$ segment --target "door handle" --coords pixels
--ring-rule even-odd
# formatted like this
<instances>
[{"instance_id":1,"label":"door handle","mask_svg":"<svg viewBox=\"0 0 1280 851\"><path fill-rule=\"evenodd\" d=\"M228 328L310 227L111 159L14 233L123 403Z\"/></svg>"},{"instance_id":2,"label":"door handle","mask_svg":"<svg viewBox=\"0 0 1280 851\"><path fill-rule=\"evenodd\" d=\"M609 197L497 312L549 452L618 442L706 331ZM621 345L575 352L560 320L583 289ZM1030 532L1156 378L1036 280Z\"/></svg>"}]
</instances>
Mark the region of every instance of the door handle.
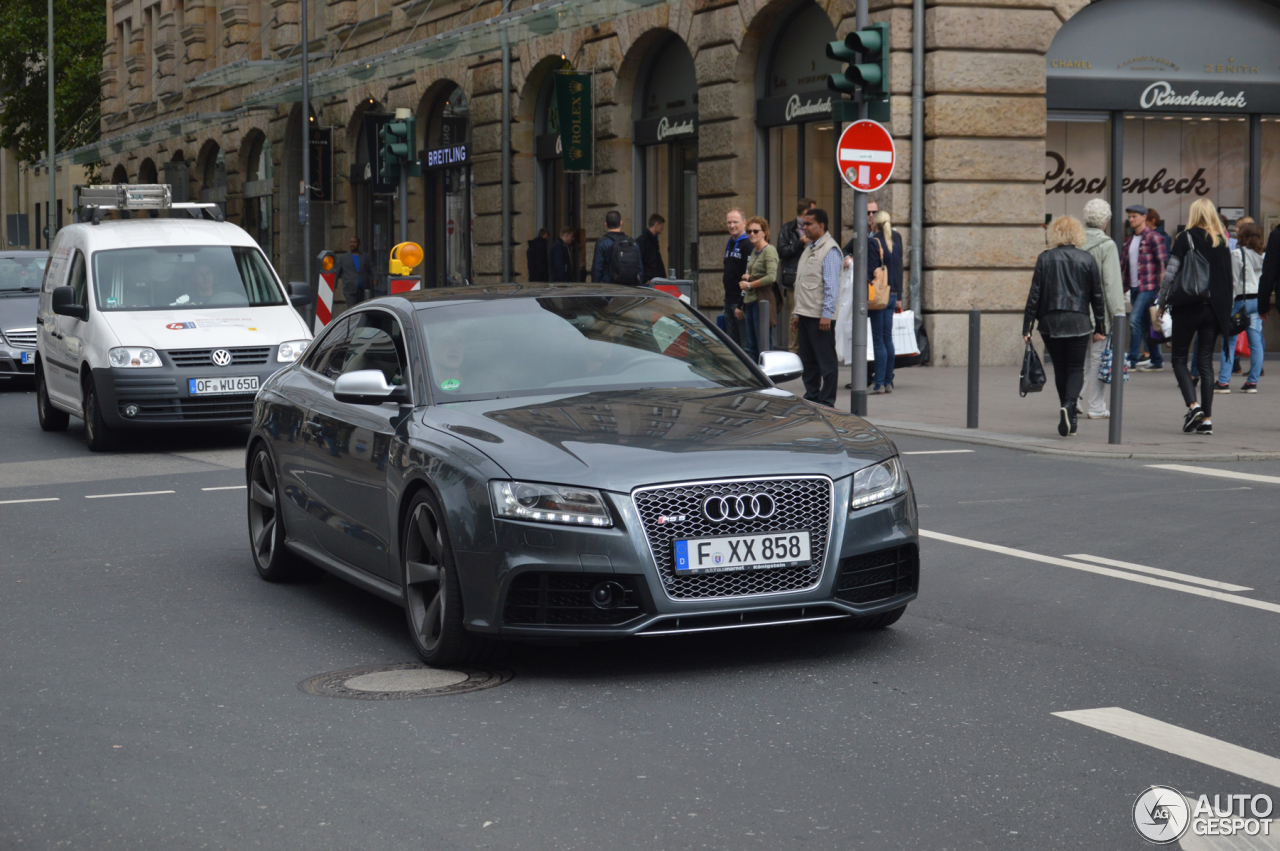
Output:
<instances>
[{"instance_id":1,"label":"door handle","mask_svg":"<svg viewBox=\"0 0 1280 851\"><path fill-rule=\"evenodd\" d=\"M317 433L321 432L321 423L317 420L308 420L304 422L304 429L310 432Z\"/></svg>"}]
</instances>

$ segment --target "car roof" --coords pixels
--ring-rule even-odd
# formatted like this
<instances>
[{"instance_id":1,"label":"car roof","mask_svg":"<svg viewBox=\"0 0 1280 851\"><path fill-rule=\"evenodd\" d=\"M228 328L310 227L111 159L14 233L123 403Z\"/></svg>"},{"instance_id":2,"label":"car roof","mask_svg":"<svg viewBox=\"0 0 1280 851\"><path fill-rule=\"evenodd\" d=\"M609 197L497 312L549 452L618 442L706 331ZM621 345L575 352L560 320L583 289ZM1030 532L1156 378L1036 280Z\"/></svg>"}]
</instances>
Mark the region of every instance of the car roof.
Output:
<instances>
[{"instance_id":1,"label":"car roof","mask_svg":"<svg viewBox=\"0 0 1280 851\"><path fill-rule=\"evenodd\" d=\"M248 233L235 224L190 218L133 218L125 220L105 220L98 224L80 223L70 225L59 231L59 238L66 234L67 238L75 237L77 242L90 251L137 247L166 246L214 246L229 245L250 247L257 245Z\"/></svg>"},{"instance_id":2,"label":"car roof","mask_svg":"<svg viewBox=\"0 0 1280 851\"><path fill-rule=\"evenodd\" d=\"M515 283L426 289L405 293L399 296L409 302L414 309L420 310L452 304L486 301L546 297L635 296L638 292L650 297L676 298L670 294L651 288L604 284Z\"/></svg>"}]
</instances>

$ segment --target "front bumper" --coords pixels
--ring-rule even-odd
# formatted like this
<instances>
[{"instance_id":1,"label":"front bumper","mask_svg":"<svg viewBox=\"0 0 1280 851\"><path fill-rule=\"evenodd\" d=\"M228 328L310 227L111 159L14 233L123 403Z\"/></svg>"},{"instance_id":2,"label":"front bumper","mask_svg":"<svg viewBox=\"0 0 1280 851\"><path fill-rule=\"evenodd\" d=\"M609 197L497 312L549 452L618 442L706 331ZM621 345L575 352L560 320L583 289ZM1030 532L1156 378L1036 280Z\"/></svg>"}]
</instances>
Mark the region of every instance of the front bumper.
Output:
<instances>
[{"instance_id":1,"label":"front bumper","mask_svg":"<svg viewBox=\"0 0 1280 851\"><path fill-rule=\"evenodd\" d=\"M10 378L19 377L30 378L34 376L35 350L19 349L0 340L0 378ZM25 353L29 362L23 364L22 360Z\"/></svg>"},{"instance_id":2,"label":"front bumper","mask_svg":"<svg viewBox=\"0 0 1280 851\"><path fill-rule=\"evenodd\" d=\"M898 608L916 598L919 586L918 520L911 490L895 500L855 512L838 510L817 586L800 591L742 596L673 599L666 593L658 571L673 569L664 557L655 564L629 497L618 496L613 503L623 522L611 529L591 529L499 520L497 553L458 553L459 565L468 578L488 577L492 582L463 582L469 628L510 638L568 638L589 639L711 631L872 615ZM592 590L611 582L615 605L601 609L592 602ZM848 506L849 479L835 483L836 505Z\"/></svg>"},{"instance_id":3,"label":"front bumper","mask_svg":"<svg viewBox=\"0 0 1280 851\"><path fill-rule=\"evenodd\" d=\"M168 365L144 369L99 368L92 371L104 418L109 427L117 429L187 426L215 426L249 424L252 419L256 393L198 396L190 392L191 379L257 376L260 388L272 374L289 365L274 362L274 352L269 363L257 365L234 365L223 368L213 366L185 368ZM137 412L131 417L125 413L130 405L137 406Z\"/></svg>"}]
</instances>

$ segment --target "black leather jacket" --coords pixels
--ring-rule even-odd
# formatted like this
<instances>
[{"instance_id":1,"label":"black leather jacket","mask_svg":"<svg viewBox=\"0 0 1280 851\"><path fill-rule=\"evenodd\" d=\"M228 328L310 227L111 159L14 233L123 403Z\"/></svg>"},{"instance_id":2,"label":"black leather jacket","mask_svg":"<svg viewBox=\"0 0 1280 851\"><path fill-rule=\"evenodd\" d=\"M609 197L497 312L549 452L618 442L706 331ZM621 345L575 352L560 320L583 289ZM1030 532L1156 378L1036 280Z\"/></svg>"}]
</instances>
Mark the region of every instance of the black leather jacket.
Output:
<instances>
[{"instance_id":1,"label":"black leather jacket","mask_svg":"<svg viewBox=\"0 0 1280 851\"><path fill-rule=\"evenodd\" d=\"M787 290L793 289L800 256L806 246L801 240L799 228L796 222L793 218L780 228L776 247L780 258L779 286Z\"/></svg>"},{"instance_id":2,"label":"black leather jacket","mask_svg":"<svg viewBox=\"0 0 1280 851\"><path fill-rule=\"evenodd\" d=\"M1030 334L1033 323L1052 311L1073 311L1089 316L1092 306L1092 316L1099 318L1095 325L1095 333L1104 334L1105 305L1099 269L1092 255L1079 248L1065 245L1048 249L1041 253L1037 260L1024 313L1023 335Z\"/></svg>"}]
</instances>

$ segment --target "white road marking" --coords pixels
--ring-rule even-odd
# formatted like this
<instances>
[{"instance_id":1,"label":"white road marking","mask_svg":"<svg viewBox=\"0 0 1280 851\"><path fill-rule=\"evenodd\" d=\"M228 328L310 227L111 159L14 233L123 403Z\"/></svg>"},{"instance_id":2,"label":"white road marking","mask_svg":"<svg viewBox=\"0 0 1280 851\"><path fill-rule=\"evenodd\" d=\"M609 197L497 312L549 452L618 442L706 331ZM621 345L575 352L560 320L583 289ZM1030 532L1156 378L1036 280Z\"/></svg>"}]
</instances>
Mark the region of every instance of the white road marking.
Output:
<instances>
[{"instance_id":1,"label":"white road marking","mask_svg":"<svg viewBox=\"0 0 1280 851\"><path fill-rule=\"evenodd\" d=\"M1118 570L1016 549L929 531L921 529L918 534L924 538L929 538L1024 559L1066 567L1073 569L1168 589L1280 614L1280 604L1261 601L1213 590L1173 582Z\"/></svg>"},{"instance_id":2,"label":"white road marking","mask_svg":"<svg viewBox=\"0 0 1280 851\"><path fill-rule=\"evenodd\" d=\"M1173 464L1148 464L1147 467L1223 478L1276 484L1280 484L1280 477L1193 466Z\"/></svg>"},{"instance_id":3,"label":"white road marking","mask_svg":"<svg viewBox=\"0 0 1280 851\"><path fill-rule=\"evenodd\" d=\"M203 487L201 491L218 491L242 489L246 489L247 485L238 485L234 486L210 487Z\"/></svg>"},{"instance_id":4,"label":"white road marking","mask_svg":"<svg viewBox=\"0 0 1280 851\"><path fill-rule=\"evenodd\" d=\"M28 499L21 499L0 501L0 505L47 502L54 501L60 501L60 498L32 498Z\"/></svg>"},{"instance_id":5,"label":"white road marking","mask_svg":"<svg viewBox=\"0 0 1280 851\"><path fill-rule=\"evenodd\" d=\"M87 495L84 497L88 499L123 497L168 494L174 494L175 490L161 490L157 491L143 492L122 493Z\"/></svg>"},{"instance_id":6,"label":"white road marking","mask_svg":"<svg viewBox=\"0 0 1280 851\"><path fill-rule=\"evenodd\" d=\"M1084 554L1069 554L1063 557L1116 567L1138 572L1151 574L1190 583L1216 588L1220 590L1232 592L1252 591L1252 588L1202 578L1182 573L1144 566L1132 563Z\"/></svg>"},{"instance_id":7,"label":"white road marking","mask_svg":"<svg viewBox=\"0 0 1280 851\"><path fill-rule=\"evenodd\" d=\"M1117 707L1058 712L1052 715L1068 720L1250 779L1280 788L1280 759L1254 751Z\"/></svg>"},{"instance_id":8,"label":"white road marking","mask_svg":"<svg viewBox=\"0 0 1280 851\"><path fill-rule=\"evenodd\" d=\"M903 455L928 455L957 454L972 453L976 450L968 449L954 449L952 450L909 451L900 453Z\"/></svg>"}]
</instances>

